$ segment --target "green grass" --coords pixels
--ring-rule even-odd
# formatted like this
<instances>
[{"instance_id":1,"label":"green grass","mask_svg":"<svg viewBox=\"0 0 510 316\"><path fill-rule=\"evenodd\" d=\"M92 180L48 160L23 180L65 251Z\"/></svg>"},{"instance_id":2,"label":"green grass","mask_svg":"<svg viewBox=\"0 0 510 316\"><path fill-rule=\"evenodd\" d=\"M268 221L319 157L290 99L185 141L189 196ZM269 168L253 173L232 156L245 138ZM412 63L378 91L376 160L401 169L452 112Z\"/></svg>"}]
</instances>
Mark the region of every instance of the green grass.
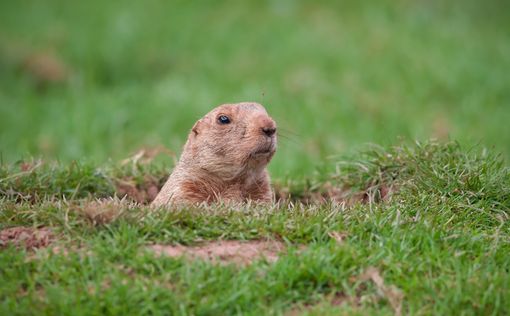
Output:
<instances>
[{"instance_id":1,"label":"green grass","mask_svg":"<svg viewBox=\"0 0 510 316\"><path fill-rule=\"evenodd\" d=\"M302 306L304 312L315 314L393 314L394 310L387 297L378 290L375 284L360 277L370 267L377 267L387 285L396 287L403 295L402 306L404 314L507 314L510 310L508 299L510 292L510 172L500 157L478 148L466 149L456 143L427 143L366 150L340 163L336 173L322 174L308 183L329 180L340 186L347 186L353 191L372 189L380 183L393 184L398 188L390 200L347 207L329 204L304 206L283 203L267 208L249 206L232 208L223 206L194 209L150 211L144 207L122 203L91 213L87 208L91 199L107 192L99 180L97 186L71 186L67 188L50 185L41 191L40 179L80 178L84 178L103 169L105 183L114 183L117 177L133 176L133 170L111 166L105 168L57 166L44 167L0 183L0 190L18 193L4 196L0 206L0 226L50 226L58 232L57 246L71 250L66 254L43 249L34 253L9 247L0 251L0 293L2 313L73 314L281 314ZM156 257L143 249L150 243L189 244L216 239L275 239L285 241L290 251L273 264L260 260L246 267L220 266L208 262ZM340 244L329 236L329 232L343 232L348 237ZM340 305L331 305L333 295L341 295L351 299ZM159 177L159 168L144 167L144 173ZM16 166L4 167L3 176L15 174ZM37 203L19 197L34 196L35 191L39 199ZM301 183L295 183L294 191L304 187Z\"/></svg>"},{"instance_id":2,"label":"green grass","mask_svg":"<svg viewBox=\"0 0 510 316\"><path fill-rule=\"evenodd\" d=\"M281 128L280 150L269 168L276 178L306 176L329 156L349 152L365 143L393 144L398 136L408 139L451 138L466 143L481 142L509 156L510 152L510 89L509 5L501 1L476 1L410 1L380 1L372 3L322 1L310 3L295 1L230 1L210 3L139 1L118 2L88 1L79 5L62 1L4 1L0 7L0 150L5 162L35 155L65 161L85 158L102 164L109 159L121 160L142 146L163 144L178 153L189 130L196 120L218 104L251 100L264 103ZM70 69L69 81L40 88L35 77L24 71L23 64L30 55L47 51Z\"/></svg>"},{"instance_id":3,"label":"green grass","mask_svg":"<svg viewBox=\"0 0 510 316\"><path fill-rule=\"evenodd\" d=\"M0 245L0 314L165 314L192 315L308 313L314 315L361 314L395 314L395 308L385 292L361 276L371 267L376 267L388 288L395 287L402 295L402 314L506 315L510 313L510 178L507 160L510 155L510 37L510 6L503 1L348 1L218 1L209 3L184 1L82 1L1 1L0 6L0 229L16 226L51 227L57 235L54 245L69 252L54 253L50 248L35 251ZM265 208L250 206L234 208L226 206L170 211L149 211L145 205L129 204L130 199L101 206L92 201L128 193L146 203L150 189L162 185L194 122L217 104L249 100L263 103L279 125L279 149L269 167L278 194L290 200ZM205 240L230 239L246 240L267 238L283 241L290 250L274 264L260 260L247 267L218 266L208 262L155 257L143 249L152 243L195 245ZM143 147L164 145L176 154L161 156L148 165L122 161ZM331 200L340 193L347 197L366 201L343 207L332 203L301 205L320 197ZM60 64L66 79L50 82ZM329 237L332 231L348 236L341 244ZM44 74L32 64L46 55ZM343 298L344 304L334 305L335 298ZM390 200L384 193L393 190Z\"/></svg>"}]
</instances>

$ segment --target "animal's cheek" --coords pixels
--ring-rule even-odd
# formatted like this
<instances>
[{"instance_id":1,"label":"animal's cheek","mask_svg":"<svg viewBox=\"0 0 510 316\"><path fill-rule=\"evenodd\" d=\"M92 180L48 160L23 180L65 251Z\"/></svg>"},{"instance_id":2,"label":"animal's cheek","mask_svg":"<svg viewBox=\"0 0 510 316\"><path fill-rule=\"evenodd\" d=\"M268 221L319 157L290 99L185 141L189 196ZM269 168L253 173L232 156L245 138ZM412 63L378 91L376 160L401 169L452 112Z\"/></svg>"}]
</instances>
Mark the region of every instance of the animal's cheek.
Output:
<instances>
[{"instance_id":1,"label":"animal's cheek","mask_svg":"<svg viewBox=\"0 0 510 316\"><path fill-rule=\"evenodd\" d=\"M253 149L254 143L253 141L248 139L244 139L244 140L240 142L233 148L232 149L233 152L242 153L244 153L251 150L252 147Z\"/></svg>"},{"instance_id":2,"label":"animal's cheek","mask_svg":"<svg viewBox=\"0 0 510 316\"><path fill-rule=\"evenodd\" d=\"M262 138L258 136L260 135L249 133L251 134L246 134L242 141L243 144L252 145L258 143Z\"/></svg>"},{"instance_id":3,"label":"animal's cheek","mask_svg":"<svg viewBox=\"0 0 510 316\"><path fill-rule=\"evenodd\" d=\"M199 139L195 139L193 142L186 144L190 150L193 156L197 156L200 155L201 148L202 148L207 145ZM186 149L185 150L186 152Z\"/></svg>"},{"instance_id":4,"label":"animal's cheek","mask_svg":"<svg viewBox=\"0 0 510 316\"><path fill-rule=\"evenodd\" d=\"M213 150L215 155L221 157L227 156L226 155L228 151L227 148L226 148L222 146L218 146Z\"/></svg>"}]
</instances>

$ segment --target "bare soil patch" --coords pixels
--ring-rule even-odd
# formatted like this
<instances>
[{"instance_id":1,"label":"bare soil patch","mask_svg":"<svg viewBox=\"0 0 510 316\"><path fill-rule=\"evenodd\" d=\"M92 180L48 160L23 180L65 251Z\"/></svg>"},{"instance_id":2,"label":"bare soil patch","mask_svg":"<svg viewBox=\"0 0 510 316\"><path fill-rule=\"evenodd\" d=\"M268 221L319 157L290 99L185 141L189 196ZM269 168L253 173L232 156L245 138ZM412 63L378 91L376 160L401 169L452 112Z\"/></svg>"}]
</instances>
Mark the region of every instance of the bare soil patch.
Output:
<instances>
[{"instance_id":1,"label":"bare soil patch","mask_svg":"<svg viewBox=\"0 0 510 316\"><path fill-rule=\"evenodd\" d=\"M157 244L149 246L149 250L153 251L157 256L184 257L191 259L202 259L221 264L226 264L233 263L239 265L247 265L258 259L264 259L270 262L275 262L279 256L286 248L283 242L267 240L243 241L237 241L232 240L228 241L215 241L196 246L189 247L180 245L161 245Z\"/></svg>"},{"instance_id":2,"label":"bare soil patch","mask_svg":"<svg viewBox=\"0 0 510 316\"><path fill-rule=\"evenodd\" d=\"M132 176L128 176L115 180L116 194L121 198L126 197L141 204L148 204L153 201L164 184L170 173L170 170L158 175L154 174L147 174L143 177L143 181ZM158 156L162 154L171 157L175 159L176 156L174 152L163 146L157 146L155 147L145 147L141 148L135 153L121 162L121 165L126 166L131 165L135 171L141 165L148 165Z\"/></svg>"},{"instance_id":3,"label":"bare soil patch","mask_svg":"<svg viewBox=\"0 0 510 316\"><path fill-rule=\"evenodd\" d=\"M141 204L148 204L154 200L162 186L161 181L155 177L147 175L144 179L143 183L138 183L133 179L128 177L124 179L120 179L116 180L116 192L119 197L126 197Z\"/></svg>"},{"instance_id":4,"label":"bare soil patch","mask_svg":"<svg viewBox=\"0 0 510 316\"><path fill-rule=\"evenodd\" d=\"M48 247L55 239L54 233L48 228L41 228L23 227L19 226L5 229L0 232L0 248L6 247L11 244L18 248L24 248L28 250L35 250L35 249Z\"/></svg>"},{"instance_id":5,"label":"bare soil patch","mask_svg":"<svg viewBox=\"0 0 510 316\"><path fill-rule=\"evenodd\" d=\"M77 206L76 208L81 214L85 215L88 220L94 225L102 225L110 223L114 221L121 216L124 212L129 210L138 205L131 201L121 200L117 198L109 198L107 199L100 199L93 201L88 201Z\"/></svg>"},{"instance_id":6,"label":"bare soil patch","mask_svg":"<svg viewBox=\"0 0 510 316\"><path fill-rule=\"evenodd\" d=\"M49 84L62 83L66 81L70 75L70 71L68 65L65 64L62 59L52 52L38 52L30 55L23 61L23 70L33 78L41 88Z\"/></svg>"},{"instance_id":7,"label":"bare soil patch","mask_svg":"<svg viewBox=\"0 0 510 316\"><path fill-rule=\"evenodd\" d=\"M373 267L368 267L366 271L360 276L360 280L365 281L371 280L376 286L378 290L381 295L386 298L394 310L396 316L402 315L402 306L404 295L400 289L393 285L387 285L380 272L377 268Z\"/></svg>"},{"instance_id":8,"label":"bare soil patch","mask_svg":"<svg viewBox=\"0 0 510 316\"><path fill-rule=\"evenodd\" d=\"M389 200L396 190L395 186L384 184L370 187L362 191L357 192L345 187L327 182L311 189L306 189L297 193L292 193L289 187L277 184L274 188L277 201L283 201L298 202L307 205L317 205L329 203L339 204L343 204L347 206L352 206L358 203L364 204L373 203L377 203Z\"/></svg>"}]
</instances>

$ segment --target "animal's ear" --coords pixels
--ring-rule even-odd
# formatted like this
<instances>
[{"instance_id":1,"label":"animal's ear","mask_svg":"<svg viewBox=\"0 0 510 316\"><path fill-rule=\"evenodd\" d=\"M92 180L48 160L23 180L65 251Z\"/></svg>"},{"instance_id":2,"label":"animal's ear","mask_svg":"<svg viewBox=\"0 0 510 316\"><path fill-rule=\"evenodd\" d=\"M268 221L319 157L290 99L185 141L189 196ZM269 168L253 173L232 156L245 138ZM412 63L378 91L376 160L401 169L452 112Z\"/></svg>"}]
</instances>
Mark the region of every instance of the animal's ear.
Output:
<instances>
[{"instance_id":1,"label":"animal's ear","mask_svg":"<svg viewBox=\"0 0 510 316\"><path fill-rule=\"evenodd\" d=\"M202 121L202 119L201 119L197 121L192 128L193 135L196 136L199 134Z\"/></svg>"}]
</instances>

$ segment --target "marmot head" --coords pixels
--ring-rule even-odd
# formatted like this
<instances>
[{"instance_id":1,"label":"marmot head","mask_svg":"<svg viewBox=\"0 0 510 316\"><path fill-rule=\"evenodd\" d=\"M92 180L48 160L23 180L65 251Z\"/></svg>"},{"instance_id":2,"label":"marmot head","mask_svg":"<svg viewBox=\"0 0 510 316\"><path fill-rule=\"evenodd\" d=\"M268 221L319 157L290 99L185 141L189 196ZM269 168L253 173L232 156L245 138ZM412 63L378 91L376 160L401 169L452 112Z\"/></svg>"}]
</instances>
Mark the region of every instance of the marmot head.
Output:
<instances>
[{"instance_id":1,"label":"marmot head","mask_svg":"<svg viewBox=\"0 0 510 316\"><path fill-rule=\"evenodd\" d=\"M276 125L263 106L257 103L246 102L235 104L224 104L214 109L195 123L188 137L181 160L188 166L193 165L192 168L199 168L210 173L216 174L223 178L234 178L247 172L259 170L267 165L276 151L277 144Z\"/></svg>"}]
</instances>

